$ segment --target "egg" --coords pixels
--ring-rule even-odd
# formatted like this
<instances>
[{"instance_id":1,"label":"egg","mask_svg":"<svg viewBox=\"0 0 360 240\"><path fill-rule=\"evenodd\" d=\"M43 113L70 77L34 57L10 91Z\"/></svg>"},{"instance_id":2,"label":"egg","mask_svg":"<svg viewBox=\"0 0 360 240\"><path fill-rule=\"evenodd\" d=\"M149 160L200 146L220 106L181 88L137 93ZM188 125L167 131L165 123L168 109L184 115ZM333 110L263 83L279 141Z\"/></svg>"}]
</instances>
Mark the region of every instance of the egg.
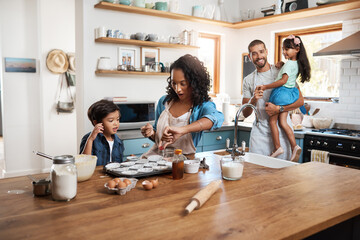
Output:
<instances>
[{"instance_id":1,"label":"egg","mask_svg":"<svg viewBox=\"0 0 360 240\"><path fill-rule=\"evenodd\" d=\"M127 184L125 182L121 181L120 181L117 186L119 189L122 189L127 187Z\"/></svg>"},{"instance_id":2,"label":"egg","mask_svg":"<svg viewBox=\"0 0 360 240\"><path fill-rule=\"evenodd\" d=\"M112 180L115 181L117 184L122 181L121 180L120 178L116 178Z\"/></svg>"},{"instance_id":3,"label":"egg","mask_svg":"<svg viewBox=\"0 0 360 240\"><path fill-rule=\"evenodd\" d=\"M107 186L110 188L115 188L116 184L117 183L113 180L109 180L111 181L108 181Z\"/></svg>"},{"instance_id":4,"label":"egg","mask_svg":"<svg viewBox=\"0 0 360 240\"><path fill-rule=\"evenodd\" d=\"M125 182L127 186L131 184L131 181L128 179L126 178L123 180L124 184Z\"/></svg>"},{"instance_id":5,"label":"egg","mask_svg":"<svg viewBox=\"0 0 360 240\"><path fill-rule=\"evenodd\" d=\"M156 188L158 185L159 184L158 179L155 179L150 181L153 185L153 188Z\"/></svg>"},{"instance_id":6,"label":"egg","mask_svg":"<svg viewBox=\"0 0 360 240\"><path fill-rule=\"evenodd\" d=\"M150 181L146 180L142 182L142 184L144 188L144 189L149 190L153 188L153 185Z\"/></svg>"}]
</instances>

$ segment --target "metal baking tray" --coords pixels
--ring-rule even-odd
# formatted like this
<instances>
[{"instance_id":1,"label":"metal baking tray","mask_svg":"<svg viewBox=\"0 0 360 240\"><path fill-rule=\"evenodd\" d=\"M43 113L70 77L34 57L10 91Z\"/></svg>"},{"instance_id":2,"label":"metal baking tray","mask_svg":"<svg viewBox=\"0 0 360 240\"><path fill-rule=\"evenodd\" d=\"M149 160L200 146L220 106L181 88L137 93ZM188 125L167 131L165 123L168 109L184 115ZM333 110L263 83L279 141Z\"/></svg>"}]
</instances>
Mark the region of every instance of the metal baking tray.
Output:
<instances>
[{"instance_id":1,"label":"metal baking tray","mask_svg":"<svg viewBox=\"0 0 360 240\"><path fill-rule=\"evenodd\" d=\"M172 163L165 160L159 160L141 159L137 159L134 161L128 161L121 163L112 163L108 164L104 167L104 171L109 174L115 176L122 177L126 177L139 178L170 173L172 172Z\"/></svg>"}]
</instances>

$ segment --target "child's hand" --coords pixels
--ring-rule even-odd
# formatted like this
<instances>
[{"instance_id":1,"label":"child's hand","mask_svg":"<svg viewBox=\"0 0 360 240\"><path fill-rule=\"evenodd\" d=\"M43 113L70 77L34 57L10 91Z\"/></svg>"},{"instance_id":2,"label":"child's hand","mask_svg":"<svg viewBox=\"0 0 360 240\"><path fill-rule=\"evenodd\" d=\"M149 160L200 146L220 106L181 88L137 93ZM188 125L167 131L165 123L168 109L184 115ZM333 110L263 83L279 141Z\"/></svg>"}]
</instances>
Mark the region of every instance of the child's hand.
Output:
<instances>
[{"instance_id":1,"label":"child's hand","mask_svg":"<svg viewBox=\"0 0 360 240\"><path fill-rule=\"evenodd\" d=\"M284 64L285 63L281 61L277 63L276 62L275 67L278 69L282 68L282 67Z\"/></svg>"},{"instance_id":2,"label":"child's hand","mask_svg":"<svg viewBox=\"0 0 360 240\"><path fill-rule=\"evenodd\" d=\"M89 137L90 139L94 141L96 138L98 134L99 133L103 133L104 128L102 123L97 123L99 124L96 124L94 128Z\"/></svg>"},{"instance_id":3,"label":"child's hand","mask_svg":"<svg viewBox=\"0 0 360 240\"><path fill-rule=\"evenodd\" d=\"M153 126L149 123L148 122L145 126L141 127L141 132L143 136L148 138L149 137L153 136L155 132L154 133Z\"/></svg>"}]
</instances>

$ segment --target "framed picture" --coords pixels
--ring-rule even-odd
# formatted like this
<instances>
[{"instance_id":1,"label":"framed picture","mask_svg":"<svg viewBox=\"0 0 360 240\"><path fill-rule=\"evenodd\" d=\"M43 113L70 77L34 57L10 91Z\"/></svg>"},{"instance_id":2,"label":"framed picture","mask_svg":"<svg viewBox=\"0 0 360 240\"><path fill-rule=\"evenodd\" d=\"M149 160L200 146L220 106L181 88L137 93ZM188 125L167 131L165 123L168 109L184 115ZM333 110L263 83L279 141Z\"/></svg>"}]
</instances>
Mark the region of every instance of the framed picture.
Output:
<instances>
[{"instance_id":1,"label":"framed picture","mask_svg":"<svg viewBox=\"0 0 360 240\"><path fill-rule=\"evenodd\" d=\"M119 47L118 50L118 65L127 65L134 66L135 68L135 63L136 49L132 48L125 48Z\"/></svg>"},{"instance_id":2,"label":"framed picture","mask_svg":"<svg viewBox=\"0 0 360 240\"><path fill-rule=\"evenodd\" d=\"M5 58L5 72L21 72L36 73L36 59L22 58Z\"/></svg>"},{"instance_id":3,"label":"framed picture","mask_svg":"<svg viewBox=\"0 0 360 240\"><path fill-rule=\"evenodd\" d=\"M140 61L141 66L147 65L151 65L152 63L159 62L160 60L160 49L158 48L149 48L141 47L141 51L140 55L141 63Z\"/></svg>"},{"instance_id":4,"label":"framed picture","mask_svg":"<svg viewBox=\"0 0 360 240\"><path fill-rule=\"evenodd\" d=\"M243 92L243 80L244 78L255 70L255 67L248 55L248 53L242 53L242 70L241 87L241 95Z\"/></svg>"}]
</instances>

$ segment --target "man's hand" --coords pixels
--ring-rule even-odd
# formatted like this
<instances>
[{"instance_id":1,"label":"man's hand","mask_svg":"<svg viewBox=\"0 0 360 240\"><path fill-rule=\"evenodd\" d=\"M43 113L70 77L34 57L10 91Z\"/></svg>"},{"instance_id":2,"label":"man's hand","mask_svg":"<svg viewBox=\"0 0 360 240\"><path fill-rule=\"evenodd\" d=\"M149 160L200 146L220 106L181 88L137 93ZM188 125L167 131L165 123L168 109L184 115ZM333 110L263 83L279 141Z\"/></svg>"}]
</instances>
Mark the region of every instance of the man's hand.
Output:
<instances>
[{"instance_id":1,"label":"man's hand","mask_svg":"<svg viewBox=\"0 0 360 240\"><path fill-rule=\"evenodd\" d=\"M164 146L165 149L169 144L171 144L175 142L182 136L186 133L184 132L183 132L181 127L172 127L168 126L166 127L165 128L162 137L159 143L159 146Z\"/></svg>"},{"instance_id":2,"label":"man's hand","mask_svg":"<svg viewBox=\"0 0 360 240\"><path fill-rule=\"evenodd\" d=\"M275 66L277 69L281 69L284 64L284 62L280 61L279 62L275 64Z\"/></svg>"},{"instance_id":3,"label":"man's hand","mask_svg":"<svg viewBox=\"0 0 360 240\"><path fill-rule=\"evenodd\" d=\"M154 133L153 126L149 123L148 122L145 126L141 127L141 132L143 136L148 138L149 137L153 136L155 132Z\"/></svg>"},{"instance_id":4,"label":"man's hand","mask_svg":"<svg viewBox=\"0 0 360 240\"><path fill-rule=\"evenodd\" d=\"M266 102L265 105L265 110L266 112L270 117L274 115L279 114L279 111L280 107L269 102Z\"/></svg>"},{"instance_id":5,"label":"man's hand","mask_svg":"<svg viewBox=\"0 0 360 240\"><path fill-rule=\"evenodd\" d=\"M99 133L103 133L104 128L102 123L99 123L95 125L93 130L90 135L89 138L90 139L93 141L95 140L98 134Z\"/></svg>"},{"instance_id":6,"label":"man's hand","mask_svg":"<svg viewBox=\"0 0 360 240\"><path fill-rule=\"evenodd\" d=\"M260 91L264 91L267 90L266 85L258 85L260 86L256 86L256 90Z\"/></svg>"}]
</instances>

